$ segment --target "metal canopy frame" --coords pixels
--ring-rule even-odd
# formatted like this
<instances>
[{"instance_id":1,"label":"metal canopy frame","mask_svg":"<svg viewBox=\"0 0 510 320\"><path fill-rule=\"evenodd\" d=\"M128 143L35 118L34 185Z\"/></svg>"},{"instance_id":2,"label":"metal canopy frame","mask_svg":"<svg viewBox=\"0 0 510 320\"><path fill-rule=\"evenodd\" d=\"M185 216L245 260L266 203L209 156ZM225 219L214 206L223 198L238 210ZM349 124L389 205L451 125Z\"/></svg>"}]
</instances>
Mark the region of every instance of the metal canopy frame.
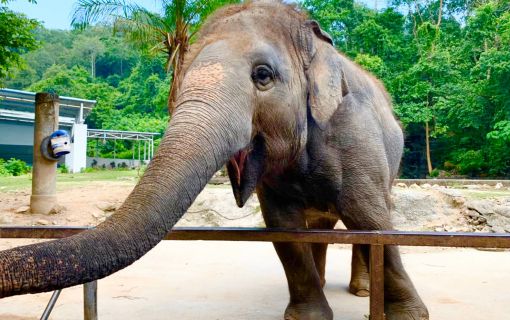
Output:
<instances>
[{"instance_id":1,"label":"metal canopy frame","mask_svg":"<svg viewBox=\"0 0 510 320\"><path fill-rule=\"evenodd\" d=\"M36 93L32 92L5 88L0 88L0 109L16 111L28 113L35 113L35 97ZM60 107L59 114L60 116L74 119L76 123L82 123L88 114L90 113L97 102L96 100L92 100L63 96L59 96L59 103Z\"/></svg>"},{"instance_id":2,"label":"metal canopy frame","mask_svg":"<svg viewBox=\"0 0 510 320\"><path fill-rule=\"evenodd\" d=\"M154 137L161 134L152 132L143 132L129 131L111 130L88 129L87 132L87 138L95 139L110 140L125 140L138 141L138 160L141 160L141 148L140 143L143 142L143 160L149 160L153 158L154 154ZM134 147L134 143L133 146L133 160L135 156ZM115 150L114 152L114 158L115 156Z\"/></svg>"}]
</instances>

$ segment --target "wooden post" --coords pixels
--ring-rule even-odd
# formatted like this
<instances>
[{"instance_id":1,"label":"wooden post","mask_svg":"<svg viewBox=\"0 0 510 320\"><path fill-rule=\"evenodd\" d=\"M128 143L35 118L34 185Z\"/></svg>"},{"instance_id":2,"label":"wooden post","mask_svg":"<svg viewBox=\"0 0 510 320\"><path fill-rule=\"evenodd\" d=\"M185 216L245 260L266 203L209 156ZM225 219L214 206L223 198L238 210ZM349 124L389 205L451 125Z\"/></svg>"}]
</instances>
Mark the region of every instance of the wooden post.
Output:
<instances>
[{"instance_id":1,"label":"wooden post","mask_svg":"<svg viewBox=\"0 0 510 320\"><path fill-rule=\"evenodd\" d=\"M58 130L59 114L59 99L58 95L49 93L37 93L35 97L34 145L33 156L32 193L30 201L31 212L46 214L50 212L56 204L56 174L57 162L44 158L41 152L41 144L43 139L51 135L54 131Z\"/></svg>"},{"instance_id":2,"label":"wooden post","mask_svg":"<svg viewBox=\"0 0 510 320\"><path fill-rule=\"evenodd\" d=\"M384 245L370 245L370 256L369 260L370 278L370 320L385 320L384 311Z\"/></svg>"}]
</instances>

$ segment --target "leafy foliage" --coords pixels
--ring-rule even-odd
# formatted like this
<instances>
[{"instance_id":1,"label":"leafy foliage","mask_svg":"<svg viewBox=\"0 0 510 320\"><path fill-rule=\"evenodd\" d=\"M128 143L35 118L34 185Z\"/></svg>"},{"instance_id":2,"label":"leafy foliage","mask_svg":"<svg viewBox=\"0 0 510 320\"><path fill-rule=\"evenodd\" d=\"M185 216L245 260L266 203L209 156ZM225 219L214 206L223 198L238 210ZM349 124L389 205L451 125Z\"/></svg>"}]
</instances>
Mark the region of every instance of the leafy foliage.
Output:
<instances>
[{"instance_id":1,"label":"leafy foliage","mask_svg":"<svg viewBox=\"0 0 510 320\"><path fill-rule=\"evenodd\" d=\"M452 176L458 175L510 177L510 45L510 3L506 0L393 0L383 8L376 10L353 0L304 0L299 1L332 37L339 50L382 79L394 101L394 108L402 123L406 133L402 175L406 177L436 176L440 173ZM99 100L87 122L93 128L156 132L163 133L169 117L167 110L168 89L174 78L171 71L175 69L205 17L218 6L237 0L161 0L161 13L150 12L132 2L121 0L79 0L74 18L76 25L82 27L72 31L46 30L27 21L15 29L29 28L18 32L28 32L40 47L34 51L28 38L16 52L20 58L14 65L0 61L0 73L7 68L12 75L5 80L6 86L22 89L55 91L59 94ZM89 154L130 158L137 154L139 146L128 142L98 141L89 142ZM0 23L0 37L3 29L11 27ZM22 60L26 61L24 69L17 65ZM90 26L98 21L104 24Z\"/></svg>"},{"instance_id":2,"label":"leafy foliage","mask_svg":"<svg viewBox=\"0 0 510 320\"><path fill-rule=\"evenodd\" d=\"M6 161L4 159L0 158L0 176L19 176L30 172L31 171L31 167L27 165L24 161L18 159L12 158Z\"/></svg>"},{"instance_id":3,"label":"leafy foliage","mask_svg":"<svg viewBox=\"0 0 510 320\"><path fill-rule=\"evenodd\" d=\"M395 110L406 130L406 143L403 165L403 175L409 177L423 177L428 174L436 176L437 169L446 170L452 175L489 176L510 177L510 167L510 81L510 3L506 0L393 0L386 8L375 10L350 0L302 0L303 4L310 12L333 37L338 48L364 67L382 79L393 98ZM431 166L427 169L427 157Z\"/></svg>"},{"instance_id":4,"label":"leafy foliage","mask_svg":"<svg viewBox=\"0 0 510 320\"><path fill-rule=\"evenodd\" d=\"M239 0L161 0L162 14L151 12L135 3L124 0L78 0L72 20L72 24L77 28L82 29L96 22L108 22L112 24L115 32L124 34L126 39L139 48L147 52L156 53L163 53L166 61L166 70L170 71L172 80L168 105L170 111L172 111L172 105L179 82L177 81L181 65L196 32L207 16L217 8L225 4L239 2Z\"/></svg>"},{"instance_id":5,"label":"leafy foliage","mask_svg":"<svg viewBox=\"0 0 510 320\"><path fill-rule=\"evenodd\" d=\"M0 3L0 84L2 84L2 80L9 75L12 68L15 67L21 68L24 64L22 57L21 59L22 54L34 49L39 45L32 32L40 25L36 20L27 18L25 15L12 12L6 7L1 6L1 4L6 4L8 0L2 0Z\"/></svg>"}]
</instances>

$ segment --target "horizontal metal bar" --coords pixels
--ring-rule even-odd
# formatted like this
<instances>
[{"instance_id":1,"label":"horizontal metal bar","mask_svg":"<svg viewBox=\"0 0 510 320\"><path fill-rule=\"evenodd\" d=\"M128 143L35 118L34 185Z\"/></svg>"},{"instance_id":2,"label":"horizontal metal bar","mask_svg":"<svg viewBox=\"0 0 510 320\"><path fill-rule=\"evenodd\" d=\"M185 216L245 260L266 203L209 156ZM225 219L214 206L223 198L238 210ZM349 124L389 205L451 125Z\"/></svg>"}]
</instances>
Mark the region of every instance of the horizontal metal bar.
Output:
<instances>
[{"instance_id":1,"label":"horizontal metal bar","mask_svg":"<svg viewBox=\"0 0 510 320\"><path fill-rule=\"evenodd\" d=\"M299 230L252 228L175 228L164 239L169 240L209 240L232 241L254 241L287 242L332 243L357 244L419 246L466 247L503 248L510 248L510 234L480 233L423 232L385 231L363 231L341 230Z\"/></svg>"},{"instance_id":2,"label":"horizontal metal bar","mask_svg":"<svg viewBox=\"0 0 510 320\"><path fill-rule=\"evenodd\" d=\"M86 230L92 229L94 227L84 227L80 226L76 227L70 226L53 226L49 227L45 226L2 226L0 229L0 238L24 238L47 239L52 239L63 238L77 234Z\"/></svg>"},{"instance_id":3,"label":"horizontal metal bar","mask_svg":"<svg viewBox=\"0 0 510 320\"><path fill-rule=\"evenodd\" d=\"M387 231L362 231L340 230L307 230L285 229L247 228L207 228L201 227L189 228L175 228L166 236L164 240L205 240L228 241L252 241L330 243L386 245L419 246L464 247L497 248L510 248L510 234L482 233L423 232ZM46 239L67 237L92 228L88 227L33 227L9 226L0 228L0 238L39 238Z\"/></svg>"}]
</instances>

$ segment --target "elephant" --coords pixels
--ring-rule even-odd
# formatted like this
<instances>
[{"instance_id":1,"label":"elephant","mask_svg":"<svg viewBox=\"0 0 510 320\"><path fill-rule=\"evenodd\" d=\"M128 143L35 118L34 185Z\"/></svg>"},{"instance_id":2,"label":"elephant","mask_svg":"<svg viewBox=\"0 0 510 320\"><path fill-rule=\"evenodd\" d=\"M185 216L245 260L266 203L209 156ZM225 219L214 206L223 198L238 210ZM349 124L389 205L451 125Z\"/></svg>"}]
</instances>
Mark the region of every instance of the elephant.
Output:
<instances>
[{"instance_id":1,"label":"elephant","mask_svg":"<svg viewBox=\"0 0 510 320\"><path fill-rule=\"evenodd\" d=\"M100 279L128 266L154 247L173 227L216 171L226 164L236 203L241 207L256 190L267 227L331 229L339 218L349 229L368 230L392 230L390 187L398 172L403 146L402 130L392 111L391 100L380 81L336 50L329 35L300 8L278 1L260 0L224 7L208 18L186 56L181 70L175 110L158 150L143 176L117 212L95 228L68 238L0 251L0 297L54 290ZM333 314L323 291L326 244L273 243L288 280L290 300L284 314L284 319L333 319ZM388 320L429 319L428 311L403 267L397 247L387 245L384 250L385 266L385 313ZM353 248L353 275L351 291L367 289L368 247L359 245Z\"/></svg>"}]
</instances>

